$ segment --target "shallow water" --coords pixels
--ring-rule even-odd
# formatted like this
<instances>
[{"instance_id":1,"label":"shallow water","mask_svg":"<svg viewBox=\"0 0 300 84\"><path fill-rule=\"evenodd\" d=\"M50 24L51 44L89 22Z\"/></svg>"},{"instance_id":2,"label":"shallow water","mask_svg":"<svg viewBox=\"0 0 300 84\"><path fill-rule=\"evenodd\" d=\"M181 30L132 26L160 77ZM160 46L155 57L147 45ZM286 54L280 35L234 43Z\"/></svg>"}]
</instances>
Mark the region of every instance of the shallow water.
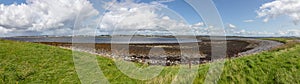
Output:
<instances>
[{"instance_id":1,"label":"shallow water","mask_svg":"<svg viewBox=\"0 0 300 84\"><path fill-rule=\"evenodd\" d=\"M178 39L174 38L170 38L154 37L121 37L113 38L113 39L108 37L94 38L81 38L63 37L11 37L9 38L5 38L3 39L14 40L20 41L33 42L55 42L72 43L72 42L79 43L144 43L142 44L147 43L184 43L197 42L201 42L201 40L199 40L188 38L182 38Z\"/></svg>"}]
</instances>

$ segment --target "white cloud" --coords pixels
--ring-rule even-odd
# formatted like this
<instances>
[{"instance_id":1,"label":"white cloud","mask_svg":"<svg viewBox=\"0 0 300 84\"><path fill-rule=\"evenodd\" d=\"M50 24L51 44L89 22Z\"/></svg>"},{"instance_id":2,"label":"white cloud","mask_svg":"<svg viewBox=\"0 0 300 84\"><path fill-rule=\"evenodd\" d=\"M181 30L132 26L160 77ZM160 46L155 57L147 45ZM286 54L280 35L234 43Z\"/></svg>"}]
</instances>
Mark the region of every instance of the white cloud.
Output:
<instances>
[{"instance_id":1,"label":"white cloud","mask_svg":"<svg viewBox=\"0 0 300 84\"><path fill-rule=\"evenodd\" d=\"M166 16L162 17L163 20L170 20L170 17Z\"/></svg>"},{"instance_id":2,"label":"white cloud","mask_svg":"<svg viewBox=\"0 0 300 84\"><path fill-rule=\"evenodd\" d=\"M174 0L164 0L154 1L150 3L139 3L132 0L124 0L113 4L114 0L110 2L103 2L102 6L104 10L109 6L106 13L105 11L102 18L97 16L101 13L99 13L88 0L27 0L27 3L18 5L14 4L10 5L0 5L0 25L2 32L8 33L17 32L15 35L38 35L42 34L51 35L70 35L74 29L74 25L75 19L79 20L80 27L76 30L76 34L87 34L87 32L91 32L92 35L94 30L95 32L96 25L100 23L97 22L98 19L102 19L100 26L99 32L102 34L111 34L115 27L119 31L129 31L138 29L151 30L162 30L163 33L166 30L175 30L174 33L179 33L183 34L189 31L190 25L182 21L175 17L170 17L161 13L161 9L166 8L167 10L167 6L160 3L170 2ZM91 17L95 18L85 22L86 19L90 19ZM78 14L81 17L77 17ZM15 30L12 29L15 28Z\"/></svg>"},{"instance_id":3,"label":"white cloud","mask_svg":"<svg viewBox=\"0 0 300 84\"><path fill-rule=\"evenodd\" d=\"M202 22L201 22L194 24L193 27L203 27L205 24Z\"/></svg>"},{"instance_id":4,"label":"white cloud","mask_svg":"<svg viewBox=\"0 0 300 84\"><path fill-rule=\"evenodd\" d=\"M161 30L163 33L165 30L169 30L176 34L177 33L183 34L188 32L187 31L192 28L190 28L190 25L175 19L179 18L169 17L171 15L164 15L164 11L159 11L167 7L162 4L156 3L155 4L151 3L139 3L128 0L126 1L118 2L114 4L109 8L108 7L107 11L110 11L105 13L102 20L100 31L117 32L127 31L144 30ZM110 4L113 2L109 2L106 4Z\"/></svg>"},{"instance_id":5,"label":"white cloud","mask_svg":"<svg viewBox=\"0 0 300 84\"><path fill-rule=\"evenodd\" d=\"M278 31L277 34L287 36L298 36L299 38L300 34L300 30L298 29L287 29L289 30L282 31Z\"/></svg>"},{"instance_id":6,"label":"white cloud","mask_svg":"<svg viewBox=\"0 0 300 84\"><path fill-rule=\"evenodd\" d=\"M226 28L225 29L225 30L228 35L232 35L236 33L237 32L239 32L236 26L232 24L228 24Z\"/></svg>"},{"instance_id":7,"label":"white cloud","mask_svg":"<svg viewBox=\"0 0 300 84\"><path fill-rule=\"evenodd\" d=\"M271 32L263 31L251 31L242 29L240 30L236 29L232 29L228 32L227 33L226 31L227 35L236 36L255 36L253 37L260 36L277 36L277 35Z\"/></svg>"},{"instance_id":8,"label":"white cloud","mask_svg":"<svg viewBox=\"0 0 300 84\"><path fill-rule=\"evenodd\" d=\"M295 36L300 37L300 30L298 29L291 29L276 31L272 32L264 31L251 31L243 29L226 29L226 34L232 36L255 36L253 37L260 36L272 36L276 37L281 36Z\"/></svg>"},{"instance_id":9,"label":"white cloud","mask_svg":"<svg viewBox=\"0 0 300 84\"><path fill-rule=\"evenodd\" d=\"M15 29L7 29L3 27L0 26L0 32L1 34L5 34L14 30Z\"/></svg>"},{"instance_id":10,"label":"white cloud","mask_svg":"<svg viewBox=\"0 0 300 84\"><path fill-rule=\"evenodd\" d=\"M228 24L228 28L236 28L236 26L232 24Z\"/></svg>"},{"instance_id":11,"label":"white cloud","mask_svg":"<svg viewBox=\"0 0 300 84\"><path fill-rule=\"evenodd\" d=\"M155 12L154 14L155 6L155 5L148 4L144 3L138 4L134 2L130 1L126 1L124 2L118 2L114 4L109 8L107 10L110 12L105 13L102 20L101 28L107 29L112 31L114 29L112 28L121 27L125 30L130 29L146 28L148 26L156 25L155 24L154 20L157 19L158 16ZM109 2L106 4L111 3L113 2ZM166 19L166 18L167 17L163 18Z\"/></svg>"},{"instance_id":12,"label":"white cloud","mask_svg":"<svg viewBox=\"0 0 300 84\"><path fill-rule=\"evenodd\" d=\"M157 2L163 3L172 2L176 0L157 0Z\"/></svg>"},{"instance_id":13,"label":"white cloud","mask_svg":"<svg viewBox=\"0 0 300 84\"><path fill-rule=\"evenodd\" d=\"M271 19L275 18L279 16L287 16L291 18L295 24L299 23L300 21L300 0L277 0L267 3L263 4L257 12L258 16L258 17L263 18L264 18L263 22L267 22Z\"/></svg>"},{"instance_id":14,"label":"white cloud","mask_svg":"<svg viewBox=\"0 0 300 84\"><path fill-rule=\"evenodd\" d=\"M254 22L254 20L245 20L242 22L251 23L249 22Z\"/></svg>"},{"instance_id":15,"label":"white cloud","mask_svg":"<svg viewBox=\"0 0 300 84\"><path fill-rule=\"evenodd\" d=\"M93 16L98 15L99 12L95 9L94 9L92 5L89 1L85 0L27 0L27 3L18 5L14 4L10 5L6 5L0 4L0 27L2 27L8 30L12 30L14 27L16 31L24 31L22 32L32 31L46 34L49 32L56 32L57 34L62 33L70 33L70 31L74 23L73 23L76 18L76 17L82 20ZM85 13L78 17L76 16L80 13ZM7 31L6 33L13 32L11 31Z\"/></svg>"}]
</instances>

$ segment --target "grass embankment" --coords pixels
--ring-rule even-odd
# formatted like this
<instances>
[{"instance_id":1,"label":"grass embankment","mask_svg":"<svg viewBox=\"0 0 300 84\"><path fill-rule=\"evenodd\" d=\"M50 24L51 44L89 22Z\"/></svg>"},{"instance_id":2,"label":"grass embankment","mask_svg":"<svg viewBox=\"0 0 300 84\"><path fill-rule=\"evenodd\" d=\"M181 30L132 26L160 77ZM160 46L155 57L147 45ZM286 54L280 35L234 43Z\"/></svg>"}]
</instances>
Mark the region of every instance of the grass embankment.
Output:
<instances>
[{"instance_id":1,"label":"grass embankment","mask_svg":"<svg viewBox=\"0 0 300 84\"><path fill-rule=\"evenodd\" d=\"M47 82L54 83L78 83L80 82L77 76L74 66L72 54L72 51L55 47L40 44L0 40L0 84L11 83L43 83ZM247 56L230 60L225 63L224 70L218 83L286 83L300 83L300 44L294 43L288 46L284 46L280 49L260 53L255 55ZM165 67L159 76L150 80L143 81L130 78L117 69L112 60L110 59L98 56L98 62L103 72L108 79L112 83L170 83L175 76L178 72L179 66ZM204 64L199 66L197 77L194 81L194 83L203 83L206 74L209 68L209 64ZM92 55L86 54L92 56Z\"/></svg>"},{"instance_id":2,"label":"grass embankment","mask_svg":"<svg viewBox=\"0 0 300 84\"><path fill-rule=\"evenodd\" d=\"M262 38L262 40L268 40L277 41L283 43L288 43L288 42L296 39L293 38Z\"/></svg>"}]
</instances>

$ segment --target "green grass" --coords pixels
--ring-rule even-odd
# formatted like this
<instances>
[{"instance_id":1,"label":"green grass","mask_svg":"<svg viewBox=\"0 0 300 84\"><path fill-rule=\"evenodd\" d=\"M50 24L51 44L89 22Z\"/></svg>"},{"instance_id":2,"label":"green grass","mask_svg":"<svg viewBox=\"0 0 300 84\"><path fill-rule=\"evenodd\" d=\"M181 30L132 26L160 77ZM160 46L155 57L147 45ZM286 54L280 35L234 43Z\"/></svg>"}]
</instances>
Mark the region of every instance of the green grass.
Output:
<instances>
[{"instance_id":1,"label":"green grass","mask_svg":"<svg viewBox=\"0 0 300 84\"><path fill-rule=\"evenodd\" d=\"M1 84L10 83L17 83L15 82L24 83L42 83L46 82L55 83L59 83L63 82L66 83L79 82L79 80L75 71L74 70L74 65L71 51L49 46L38 44L31 43L17 42L0 40L0 45L0 82Z\"/></svg>"},{"instance_id":2,"label":"green grass","mask_svg":"<svg viewBox=\"0 0 300 84\"><path fill-rule=\"evenodd\" d=\"M283 43L288 43L290 41L296 39L294 38L262 38L262 40L268 40L277 41Z\"/></svg>"},{"instance_id":3,"label":"green grass","mask_svg":"<svg viewBox=\"0 0 300 84\"><path fill-rule=\"evenodd\" d=\"M73 61L72 51L55 47L40 44L21 42L8 41L4 40L0 40L0 84L21 83L21 84L26 83L81 83L76 72ZM300 44L294 43L287 46L283 46L279 49L248 56L227 60L224 66L224 70L218 83L226 84L227 83L295 83L300 83ZM161 72L159 76L149 80L144 81L130 78L124 74L116 67L114 63L111 59L98 56L98 63L107 79L113 84L120 83L130 83L134 84L138 83L163 84L172 82L178 72L179 66L164 67L163 71ZM194 80L194 84L203 83L206 75L209 68L209 64L202 64L204 65L199 65L199 67L196 79ZM89 56L94 56L89 54L85 53L80 53Z\"/></svg>"},{"instance_id":4,"label":"green grass","mask_svg":"<svg viewBox=\"0 0 300 84\"><path fill-rule=\"evenodd\" d=\"M295 83L300 83L300 56L300 45L296 45L295 47L278 51L265 52L258 54L250 56L244 57L229 61L225 64L224 72L222 76L222 79L218 82L223 83L232 83L232 82L236 83L241 82L246 83L244 82L255 83L268 83L266 84L273 83L288 83L286 84Z\"/></svg>"}]
</instances>

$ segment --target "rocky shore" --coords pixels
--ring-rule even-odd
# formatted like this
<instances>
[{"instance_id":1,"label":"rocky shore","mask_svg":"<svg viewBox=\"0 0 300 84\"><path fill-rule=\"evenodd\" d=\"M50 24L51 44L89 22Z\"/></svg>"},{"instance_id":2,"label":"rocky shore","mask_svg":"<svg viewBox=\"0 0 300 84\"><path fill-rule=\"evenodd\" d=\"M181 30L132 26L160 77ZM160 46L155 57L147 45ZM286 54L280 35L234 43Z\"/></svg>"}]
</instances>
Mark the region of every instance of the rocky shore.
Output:
<instances>
[{"instance_id":1,"label":"rocky shore","mask_svg":"<svg viewBox=\"0 0 300 84\"><path fill-rule=\"evenodd\" d=\"M128 51L116 50L113 52L114 51L111 47L112 44L78 44L66 43L44 42L38 42L41 43L55 46L59 46L62 47L79 51L81 51L108 57L116 59L116 58L120 58L124 60L129 61L148 64L151 65L159 65L168 66L182 64L200 64L208 62L210 62L212 57L211 54L211 45L214 44L223 45L227 42L227 46L226 57L229 58L247 55L257 53L264 51L269 50L278 46L282 45L282 43L266 40L251 39L247 39L243 38L244 39L231 39L223 42L221 41L216 42L212 42L209 40L201 42L198 43L199 51L199 55L198 53L196 57L191 58L187 56L182 56L181 50L184 49L192 52L194 46L180 46L179 44L173 43L167 44L169 43L157 44L131 44L127 45L129 50ZM157 53L155 53L159 51L157 51L150 53L152 48L158 47L161 48L163 52ZM114 44L114 46L124 46L124 44Z\"/></svg>"},{"instance_id":2,"label":"rocky shore","mask_svg":"<svg viewBox=\"0 0 300 84\"><path fill-rule=\"evenodd\" d=\"M284 44L279 42L268 40L264 40L250 39L251 41L255 41L257 44L258 42L257 46L250 50L243 52L241 52L237 55L241 56L253 54L259 53L260 52L269 50L277 47L282 45Z\"/></svg>"}]
</instances>

